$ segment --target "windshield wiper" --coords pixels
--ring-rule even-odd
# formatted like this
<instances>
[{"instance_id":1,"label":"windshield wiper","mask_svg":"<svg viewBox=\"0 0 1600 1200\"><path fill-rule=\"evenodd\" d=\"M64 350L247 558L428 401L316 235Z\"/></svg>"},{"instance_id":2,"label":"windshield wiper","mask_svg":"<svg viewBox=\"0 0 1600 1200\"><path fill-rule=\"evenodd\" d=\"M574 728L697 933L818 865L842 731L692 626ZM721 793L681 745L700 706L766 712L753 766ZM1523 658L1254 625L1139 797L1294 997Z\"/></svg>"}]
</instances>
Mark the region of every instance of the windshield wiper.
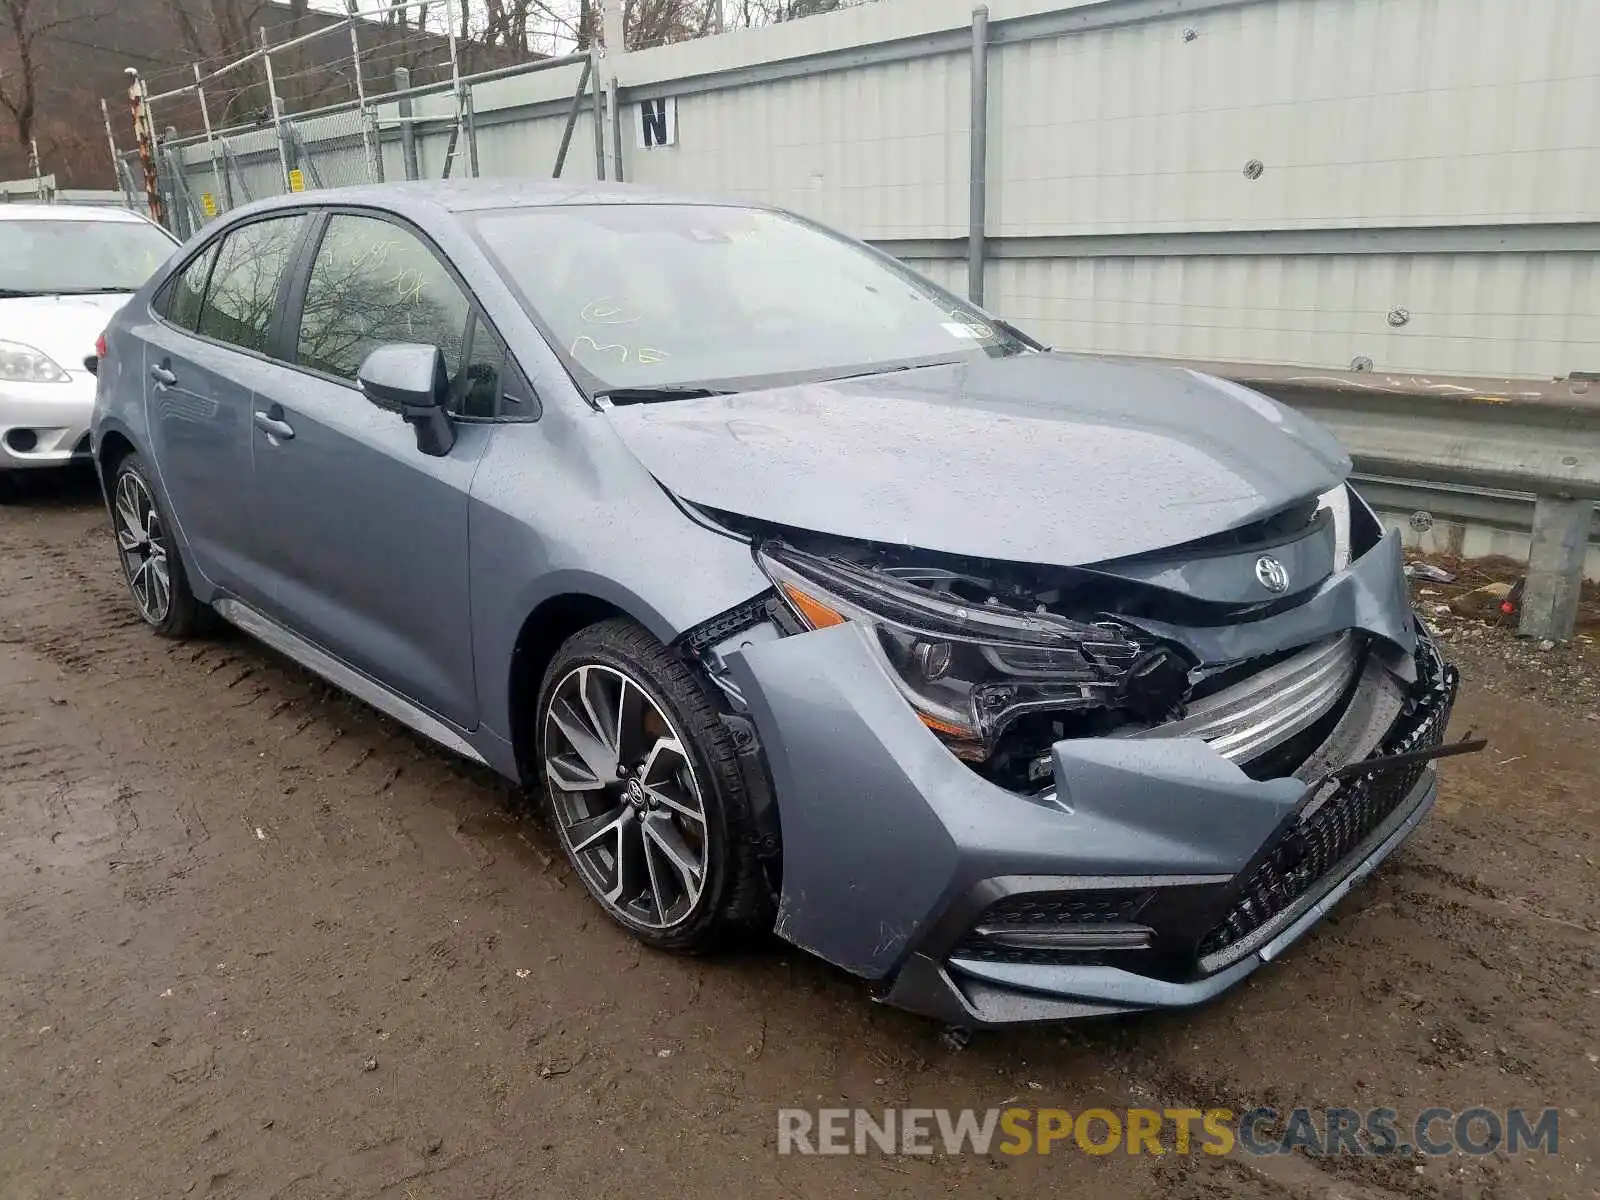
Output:
<instances>
[{"instance_id":1,"label":"windshield wiper","mask_svg":"<svg viewBox=\"0 0 1600 1200\"><path fill-rule=\"evenodd\" d=\"M51 294L72 296L83 295L94 295L130 293L138 289L125 286L107 286L102 287L62 290Z\"/></svg>"},{"instance_id":2,"label":"windshield wiper","mask_svg":"<svg viewBox=\"0 0 1600 1200\"><path fill-rule=\"evenodd\" d=\"M37 291L31 290L0 288L0 298L25 298L36 297L43 294Z\"/></svg>"},{"instance_id":3,"label":"windshield wiper","mask_svg":"<svg viewBox=\"0 0 1600 1200\"><path fill-rule=\"evenodd\" d=\"M733 394L732 390L686 385L665 385L653 387L630 387L607 389L596 393L596 398L607 400L614 405L621 405L705 398Z\"/></svg>"}]
</instances>

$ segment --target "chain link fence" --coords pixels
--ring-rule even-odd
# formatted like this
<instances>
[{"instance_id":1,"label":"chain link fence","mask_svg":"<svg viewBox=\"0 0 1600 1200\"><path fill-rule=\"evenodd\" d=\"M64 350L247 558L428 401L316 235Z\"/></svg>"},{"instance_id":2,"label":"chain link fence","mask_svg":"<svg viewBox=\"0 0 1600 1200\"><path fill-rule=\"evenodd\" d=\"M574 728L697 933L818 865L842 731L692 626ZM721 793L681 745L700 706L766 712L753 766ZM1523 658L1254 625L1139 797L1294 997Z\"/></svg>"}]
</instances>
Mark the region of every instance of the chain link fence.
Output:
<instances>
[{"instance_id":1,"label":"chain link fence","mask_svg":"<svg viewBox=\"0 0 1600 1200\"><path fill-rule=\"evenodd\" d=\"M478 132L473 109L473 88L510 77L554 69L566 69L576 84L570 100L560 102L566 110L565 128L555 154L552 175L560 176L567 162L579 113L597 111L602 101L596 85L599 75L593 56L585 52L504 68L450 83L411 88L408 70L395 70L392 90L377 96L298 114L281 114L274 120L264 113L249 125L179 136L173 128L154 140L155 178L165 223L179 236L187 237L218 215L258 199L292 193L404 179L442 179L476 177L480 173ZM144 168L139 150L118 154L119 181L126 192L143 193Z\"/></svg>"}]
</instances>

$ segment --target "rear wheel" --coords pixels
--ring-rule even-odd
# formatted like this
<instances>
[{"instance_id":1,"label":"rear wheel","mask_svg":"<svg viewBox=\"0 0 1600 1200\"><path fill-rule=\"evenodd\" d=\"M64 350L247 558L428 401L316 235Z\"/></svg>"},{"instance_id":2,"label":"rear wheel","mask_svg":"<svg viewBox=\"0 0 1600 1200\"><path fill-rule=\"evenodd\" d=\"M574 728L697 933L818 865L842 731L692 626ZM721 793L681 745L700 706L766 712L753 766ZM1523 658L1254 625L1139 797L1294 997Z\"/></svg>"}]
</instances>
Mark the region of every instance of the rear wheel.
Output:
<instances>
[{"instance_id":1,"label":"rear wheel","mask_svg":"<svg viewBox=\"0 0 1600 1200\"><path fill-rule=\"evenodd\" d=\"M171 533L172 525L156 498L156 493L137 454L129 454L116 465L110 490L112 524L122 568L133 602L143 620L160 635L177 639L193 636L203 628L206 611L191 593L184 568Z\"/></svg>"},{"instance_id":2,"label":"rear wheel","mask_svg":"<svg viewBox=\"0 0 1600 1200\"><path fill-rule=\"evenodd\" d=\"M733 743L707 684L679 657L630 620L612 620L584 629L564 643L546 673L537 708L538 755L548 809L566 854L588 890L612 918L649 945L682 952L704 952L772 926L771 904L756 852L753 822Z\"/></svg>"}]
</instances>

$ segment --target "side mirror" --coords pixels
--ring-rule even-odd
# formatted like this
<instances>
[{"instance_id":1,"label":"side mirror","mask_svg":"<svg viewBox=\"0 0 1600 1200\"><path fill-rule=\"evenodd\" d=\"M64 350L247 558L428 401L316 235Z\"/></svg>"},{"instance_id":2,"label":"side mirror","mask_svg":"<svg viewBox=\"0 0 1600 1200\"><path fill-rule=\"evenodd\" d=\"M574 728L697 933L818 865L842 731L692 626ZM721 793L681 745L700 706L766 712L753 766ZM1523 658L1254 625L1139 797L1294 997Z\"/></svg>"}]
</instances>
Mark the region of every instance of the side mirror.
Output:
<instances>
[{"instance_id":1,"label":"side mirror","mask_svg":"<svg viewBox=\"0 0 1600 1200\"><path fill-rule=\"evenodd\" d=\"M99 356L95 354L91 354L84 357L83 362L84 368L92 375L98 375Z\"/></svg>"},{"instance_id":2,"label":"side mirror","mask_svg":"<svg viewBox=\"0 0 1600 1200\"><path fill-rule=\"evenodd\" d=\"M418 449L423 453L438 457L447 454L455 442L454 429L443 406L448 390L448 377L441 351L435 346L410 343L395 343L379 346L368 355L358 370L357 381L364 395L377 406L398 413L415 431Z\"/></svg>"}]
</instances>

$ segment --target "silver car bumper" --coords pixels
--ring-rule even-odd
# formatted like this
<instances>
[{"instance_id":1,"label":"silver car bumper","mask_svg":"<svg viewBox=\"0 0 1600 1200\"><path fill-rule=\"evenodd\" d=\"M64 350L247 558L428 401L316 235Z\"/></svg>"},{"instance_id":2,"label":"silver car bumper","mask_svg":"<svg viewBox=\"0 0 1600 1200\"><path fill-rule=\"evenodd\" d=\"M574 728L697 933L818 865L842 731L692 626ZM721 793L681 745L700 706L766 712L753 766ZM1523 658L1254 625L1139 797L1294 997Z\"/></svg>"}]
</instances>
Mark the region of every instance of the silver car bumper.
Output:
<instances>
[{"instance_id":1,"label":"silver car bumper","mask_svg":"<svg viewBox=\"0 0 1600 1200\"><path fill-rule=\"evenodd\" d=\"M89 458L89 427L95 399L95 377L85 372L69 372L70 380L60 383L22 383L0 382L0 471L62 466L77 458Z\"/></svg>"},{"instance_id":2,"label":"silver car bumper","mask_svg":"<svg viewBox=\"0 0 1600 1200\"><path fill-rule=\"evenodd\" d=\"M845 625L750 645L726 660L764 748L781 823L782 885L777 933L873 984L888 1003L972 1027L1194 1004L1219 994L1293 941L1416 828L1435 797L1434 773L1422 763L1319 787L1294 777L1256 779L1201 737L1079 739L1053 746L1054 789L1033 797L995 787L954 758L920 722L878 666L857 626ZM1415 657L1400 655L1406 701L1351 758L1429 748L1443 739L1457 679L1427 639L1414 639ZM1387 554L1354 569L1339 587L1374 596L1373 580L1399 570ZM1387 603L1366 612L1364 638L1397 620Z\"/></svg>"}]
</instances>

